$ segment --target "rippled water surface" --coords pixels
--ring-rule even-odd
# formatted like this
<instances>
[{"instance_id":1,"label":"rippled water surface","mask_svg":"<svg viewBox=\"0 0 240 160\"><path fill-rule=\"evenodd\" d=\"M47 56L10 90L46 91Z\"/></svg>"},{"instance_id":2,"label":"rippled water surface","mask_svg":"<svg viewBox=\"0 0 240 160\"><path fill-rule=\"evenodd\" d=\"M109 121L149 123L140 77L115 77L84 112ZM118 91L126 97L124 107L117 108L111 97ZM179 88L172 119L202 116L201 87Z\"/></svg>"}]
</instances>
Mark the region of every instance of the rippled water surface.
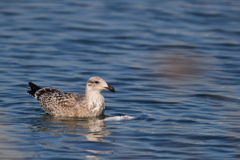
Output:
<instances>
[{"instance_id":1,"label":"rippled water surface","mask_svg":"<svg viewBox=\"0 0 240 160\"><path fill-rule=\"evenodd\" d=\"M44 0L1 0L0 5L0 88L0 159L154 159L240 159L240 26L240 1L230 0L207 1L203 0L147 0L119 0L113 1L103 0L99 1L95 0L54 0L50 1ZM44 113L35 99L26 94L27 83L31 81L42 87L52 87L60 89L66 92L75 92L84 93L86 81L93 76L100 76L116 89L116 93L103 91L106 101L105 117L128 115L136 117L132 120L112 121L103 121L97 118L87 119L61 117L57 118Z\"/></svg>"}]
</instances>

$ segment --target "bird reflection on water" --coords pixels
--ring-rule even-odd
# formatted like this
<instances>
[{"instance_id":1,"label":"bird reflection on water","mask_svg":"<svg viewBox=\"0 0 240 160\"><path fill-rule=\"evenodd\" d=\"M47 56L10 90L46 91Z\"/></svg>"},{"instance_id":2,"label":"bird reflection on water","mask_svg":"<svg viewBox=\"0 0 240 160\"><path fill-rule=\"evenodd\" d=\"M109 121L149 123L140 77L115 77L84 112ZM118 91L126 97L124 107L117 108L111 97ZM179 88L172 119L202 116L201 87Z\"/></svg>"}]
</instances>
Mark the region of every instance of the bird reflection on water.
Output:
<instances>
[{"instance_id":1,"label":"bird reflection on water","mask_svg":"<svg viewBox=\"0 0 240 160\"><path fill-rule=\"evenodd\" d=\"M31 128L33 132L45 132L48 134L56 136L61 136L61 134L69 134L83 136L89 141L96 141L100 142L102 141L101 137L105 137L111 133L110 131L107 131L103 129L107 126L106 125L104 121L104 116L98 117L87 118L67 117L56 117L49 115L41 115L41 116L38 121L39 123L32 126ZM85 139L80 138L80 136L78 140L83 140Z\"/></svg>"}]
</instances>

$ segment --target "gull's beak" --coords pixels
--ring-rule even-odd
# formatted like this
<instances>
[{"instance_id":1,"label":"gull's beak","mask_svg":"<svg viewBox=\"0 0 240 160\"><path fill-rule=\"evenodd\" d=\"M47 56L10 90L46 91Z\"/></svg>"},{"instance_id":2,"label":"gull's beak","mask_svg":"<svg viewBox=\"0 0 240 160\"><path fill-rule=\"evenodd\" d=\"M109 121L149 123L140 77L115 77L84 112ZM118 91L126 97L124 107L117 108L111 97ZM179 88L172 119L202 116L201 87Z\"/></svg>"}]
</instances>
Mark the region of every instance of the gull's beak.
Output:
<instances>
[{"instance_id":1,"label":"gull's beak","mask_svg":"<svg viewBox=\"0 0 240 160\"><path fill-rule=\"evenodd\" d=\"M116 92L114 88L110 86L106 87L105 88L105 89L111 91L112 92Z\"/></svg>"}]
</instances>

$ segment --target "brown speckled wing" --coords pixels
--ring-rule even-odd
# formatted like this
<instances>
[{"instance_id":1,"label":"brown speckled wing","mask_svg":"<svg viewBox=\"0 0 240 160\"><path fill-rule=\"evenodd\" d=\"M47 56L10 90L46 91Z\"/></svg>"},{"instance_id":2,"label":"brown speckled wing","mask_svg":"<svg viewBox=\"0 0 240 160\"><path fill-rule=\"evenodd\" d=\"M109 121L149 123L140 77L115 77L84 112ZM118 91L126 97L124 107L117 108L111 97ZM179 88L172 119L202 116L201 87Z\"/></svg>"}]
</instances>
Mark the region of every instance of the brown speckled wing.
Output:
<instances>
[{"instance_id":1,"label":"brown speckled wing","mask_svg":"<svg viewBox=\"0 0 240 160\"><path fill-rule=\"evenodd\" d=\"M79 96L75 93L65 93L57 89L51 88L44 88L39 90L34 94L39 101L44 111L49 114L54 115L58 115L58 114L66 112L72 109L76 104Z\"/></svg>"}]
</instances>

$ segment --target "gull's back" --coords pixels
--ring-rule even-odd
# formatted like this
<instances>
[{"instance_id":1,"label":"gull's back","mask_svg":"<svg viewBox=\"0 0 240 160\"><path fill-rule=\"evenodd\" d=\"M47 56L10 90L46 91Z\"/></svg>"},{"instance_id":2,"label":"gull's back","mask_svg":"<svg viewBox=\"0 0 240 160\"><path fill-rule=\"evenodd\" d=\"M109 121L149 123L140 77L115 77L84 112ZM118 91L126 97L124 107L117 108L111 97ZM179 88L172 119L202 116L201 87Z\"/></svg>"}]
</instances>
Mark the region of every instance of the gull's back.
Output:
<instances>
[{"instance_id":1,"label":"gull's back","mask_svg":"<svg viewBox=\"0 0 240 160\"><path fill-rule=\"evenodd\" d=\"M87 106L87 101L85 97L85 95L77 93L65 93L60 90L46 87L47 88L41 88L34 84L30 82L29 83L31 90L28 91L28 93L39 101L43 110L47 113L51 115L58 116L65 116L76 117L74 116L81 117L89 117L93 116L91 112L89 110Z\"/></svg>"}]
</instances>

